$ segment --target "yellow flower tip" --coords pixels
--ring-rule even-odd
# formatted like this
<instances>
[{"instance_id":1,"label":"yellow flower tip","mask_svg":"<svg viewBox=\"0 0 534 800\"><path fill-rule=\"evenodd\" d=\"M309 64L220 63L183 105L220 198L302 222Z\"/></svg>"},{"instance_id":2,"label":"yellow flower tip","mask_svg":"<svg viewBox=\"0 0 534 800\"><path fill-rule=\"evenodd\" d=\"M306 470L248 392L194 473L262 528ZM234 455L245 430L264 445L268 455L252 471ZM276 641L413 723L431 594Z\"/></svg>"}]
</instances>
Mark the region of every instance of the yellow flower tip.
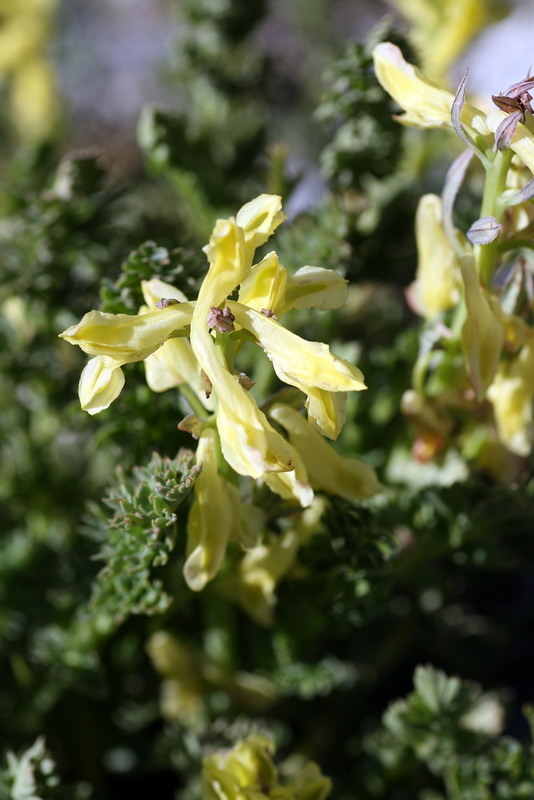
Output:
<instances>
[{"instance_id":1,"label":"yellow flower tip","mask_svg":"<svg viewBox=\"0 0 534 800\"><path fill-rule=\"evenodd\" d=\"M193 591L199 592L203 590L208 582L210 577L206 562L206 555L203 547L198 545L188 557L184 565L183 575L188 587Z\"/></svg>"},{"instance_id":2,"label":"yellow flower tip","mask_svg":"<svg viewBox=\"0 0 534 800\"><path fill-rule=\"evenodd\" d=\"M108 408L121 392L125 382L120 362L105 356L97 356L89 361L81 373L78 390L81 408L90 414L94 415Z\"/></svg>"},{"instance_id":3,"label":"yellow flower tip","mask_svg":"<svg viewBox=\"0 0 534 800\"><path fill-rule=\"evenodd\" d=\"M191 322L193 303L181 303L164 309L158 309L137 315L121 314L113 314L97 311L88 312L78 324L71 326L58 336L72 344L80 346L82 350L90 355L97 355L109 356L124 363L130 363L142 360L159 348L173 333Z\"/></svg>"},{"instance_id":4,"label":"yellow flower tip","mask_svg":"<svg viewBox=\"0 0 534 800\"><path fill-rule=\"evenodd\" d=\"M236 217L236 223L243 231L246 242L253 250L265 243L275 230L287 218L282 209L282 201L280 196L276 195L262 194L244 205L239 211Z\"/></svg>"},{"instance_id":5,"label":"yellow flower tip","mask_svg":"<svg viewBox=\"0 0 534 800\"><path fill-rule=\"evenodd\" d=\"M214 429L206 429L201 432L195 460L203 466L194 486L194 501L187 520L187 557L184 567L184 578L188 586L194 591L201 591L210 580L214 578L221 566L233 525L233 520L230 500L225 481L218 473L217 456L217 439Z\"/></svg>"},{"instance_id":6,"label":"yellow flower tip","mask_svg":"<svg viewBox=\"0 0 534 800\"><path fill-rule=\"evenodd\" d=\"M410 304L416 312L427 318L432 318L441 312L453 307L460 299L459 284L461 280L455 254L448 240L442 225L442 211L441 198L433 194L423 195L419 203L416 215L416 238L418 257L416 280L408 289L407 294Z\"/></svg>"},{"instance_id":7,"label":"yellow flower tip","mask_svg":"<svg viewBox=\"0 0 534 800\"><path fill-rule=\"evenodd\" d=\"M406 62L399 48L390 42L382 42L373 49L374 66L377 79L382 86L406 113L397 119L404 124L427 128L452 127L451 110L454 97L451 93L441 88L427 78L413 65ZM461 116L462 122L472 135L480 134L488 135L489 131L484 114L476 108L465 102Z\"/></svg>"},{"instance_id":8,"label":"yellow flower tip","mask_svg":"<svg viewBox=\"0 0 534 800\"><path fill-rule=\"evenodd\" d=\"M291 443L298 451L306 466L310 482L313 488L354 501L370 498L383 489L373 468L364 461L354 458L346 458L337 453L311 425L294 409L284 404L278 403L270 409L270 416L287 431Z\"/></svg>"}]
</instances>

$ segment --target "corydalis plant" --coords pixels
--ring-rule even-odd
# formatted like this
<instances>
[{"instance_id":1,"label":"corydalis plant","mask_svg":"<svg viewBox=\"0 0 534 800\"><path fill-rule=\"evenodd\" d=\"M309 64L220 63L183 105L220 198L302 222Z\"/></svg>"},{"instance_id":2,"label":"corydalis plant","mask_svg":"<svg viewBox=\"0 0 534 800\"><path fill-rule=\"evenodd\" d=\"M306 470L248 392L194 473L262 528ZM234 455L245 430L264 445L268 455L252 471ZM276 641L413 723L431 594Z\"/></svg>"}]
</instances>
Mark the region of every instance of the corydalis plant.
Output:
<instances>
[{"instance_id":1,"label":"corydalis plant","mask_svg":"<svg viewBox=\"0 0 534 800\"><path fill-rule=\"evenodd\" d=\"M475 428L474 420L483 418L491 404L494 418L482 439L486 450L496 437L499 445L522 457L530 453L533 439L532 402L534 395L534 347L532 269L530 254L533 240L534 149L530 90L534 82L529 77L492 98L499 108L487 115L465 101L467 76L462 80L456 96L434 84L404 59L399 49L391 43L381 43L374 50L375 72L380 83L404 110L399 122L420 127L452 127L468 148L450 167L441 199L433 195L422 197L417 216L418 271L408 295L415 310L427 319L431 335L426 332L414 374L415 391L405 397L405 410L415 423L419 438L419 452L428 458L450 441L454 413L472 412L464 418L463 434ZM464 234L454 226L453 205L473 155L479 159L486 173L479 217ZM458 368L458 355L463 354L464 368Z\"/></svg>"},{"instance_id":2,"label":"corydalis plant","mask_svg":"<svg viewBox=\"0 0 534 800\"><path fill-rule=\"evenodd\" d=\"M346 300L346 281L331 270L305 266L290 276L273 251L254 264L254 251L265 243L284 218L279 196L261 195L241 208L236 217L217 221L205 251L210 266L195 301L188 301L180 291L156 279L142 283L145 304L136 315L89 312L81 321L62 332L61 337L93 356L82 373L78 390L82 408L93 414L107 408L124 388L123 365L144 359L148 384L155 392L177 387L185 394L195 412L179 425L199 439L196 460L203 466L194 488L194 500L187 522L188 543L184 575L190 588L200 590L219 572L229 540L235 539L248 548L261 545L266 519L261 509L241 502L237 475L259 480L291 506L310 507L317 489L355 500L370 497L381 488L372 467L356 459L342 459L322 438L337 439L345 420L346 392L366 389L362 374L355 366L333 354L325 343L307 341L283 327L279 320L289 309L335 309ZM261 408L252 392L252 382L235 367L236 356L245 342L256 344L267 354L279 379L298 391L297 405L305 404L307 419L285 402L269 402ZM281 572L271 563L272 574Z\"/></svg>"}]
</instances>

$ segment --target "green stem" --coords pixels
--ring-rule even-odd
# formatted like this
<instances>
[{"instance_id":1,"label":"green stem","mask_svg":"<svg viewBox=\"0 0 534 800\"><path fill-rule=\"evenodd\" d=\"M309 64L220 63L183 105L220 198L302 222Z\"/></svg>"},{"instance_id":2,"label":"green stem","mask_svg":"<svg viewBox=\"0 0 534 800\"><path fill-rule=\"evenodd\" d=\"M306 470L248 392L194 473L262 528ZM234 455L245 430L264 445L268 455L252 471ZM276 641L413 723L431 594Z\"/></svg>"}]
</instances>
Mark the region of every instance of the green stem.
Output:
<instances>
[{"instance_id":1,"label":"green stem","mask_svg":"<svg viewBox=\"0 0 534 800\"><path fill-rule=\"evenodd\" d=\"M209 414L200 401L190 385L186 383L182 383L179 387L179 390L190 406L191 406L192 410L199 419L205 419Z\"/></svg>"},{"instance_id":2,"label":"green stem","mask_svg":"<svg viewBox=\"0 0 534 800\"><path fill-rule=\"evenodd\" d=\"M506 208L501 201L501 196L506 186L506 178L513 152L509 150L496 152L494 161L487 168L485 184L480 216L493 216L498 222L502 221ZM485 285L489 285L492 277L499 252L499 244L497 240L488 244L476 246L476 258L479 275Z\"/></svg>"}]
</instances>

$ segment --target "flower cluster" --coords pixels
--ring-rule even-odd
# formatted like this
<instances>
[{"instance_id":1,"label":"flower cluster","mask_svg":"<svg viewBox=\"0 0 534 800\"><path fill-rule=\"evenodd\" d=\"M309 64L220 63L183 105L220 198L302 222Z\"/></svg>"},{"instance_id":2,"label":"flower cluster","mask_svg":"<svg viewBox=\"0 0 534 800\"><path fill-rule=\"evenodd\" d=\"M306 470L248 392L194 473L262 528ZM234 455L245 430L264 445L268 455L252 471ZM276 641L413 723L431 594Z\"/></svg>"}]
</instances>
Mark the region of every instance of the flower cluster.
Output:
<instances>
[{"instance_id":1,"label":"flower cluster","mask_svg":"<svg viewBox=\"0 0 534 800\"><path fill-rule=\"evenodd\" d=\"M202 773L202 800L268 800L273 797L279 800L324 800L331 792L331 780L323 775L316 763L310 762L290 781L283 783L273 762L274 744L268 737L255 734L239 742L228 752L217 752L204 758Z\"/></svg>"},{"instance_id":2,"label":"flower cluster","mask_svg":"<svg viewBox=\"0 0 534 800\"><path fill-rule=\"evenodd\" d=\"M307 341L283 327L279 319L290 309L334 309L346 299L346 280L331 270L305 266L290 276L273 251L254 264L255 249L263 245L284 219L279 196L262 195L243 206L235 218L218 220L205 250L210 265L195 302L189 301L176 289L155 279L142 284L146 304L137 315L109 314L92 310L60 336L93 357L82 372L79 387L81 406L92 415L108 407L119 394L124 386L123 365L144 359L148 384L155 392L187 385L196 411L179 424L198 438L197 458L203 469L194 486L195 498L187 522L188 539L185 578L191 589L199 590L218 573L229 541L235 539L248 549L261 545L265 517L258 507L242 504L234 473L260 481L285 500L305 508L312 504L317 489L352 500L370 497L381 489L373 469L362 460L340 457L322 437L336 439L344 423L347 392L366 389L360 370L335 354L324 343ZM234 367L235 356L246 341L256 344L267 354L279 379L299 391L307 411L307 418L286 402L271 402L261 409L251 391L254 382ZM288 553L279 547L279 556L282 560ZM249 559L251 569L255 568L255 558Z\"/></svg>"},{"instance_id":3,"label":"flower cluster","mask_svg":"<svg viewBox=\"0 0 534 800\"><path fill-rule=\"evenodd\" d=\"M468 148L451 166L442 197L427 195L421 199L417 213L416 234L419 260L416 279L407 292L410 305L427 320L426 337L415 372L415 390L405 395L405 410L415 423L421 441L419 452L428 458L445 445L452 429L454 415L466 410L479 419L491 407L496 441L510 452L523 457L531 452L533 440L534 348L532 269L531 255L534 212L531 199L534 194L534 145L531 98L534 79L528 78L512 86L503 94L492 97L497 109L487 114L464 101L466 78L462 82L456 96L435 85L404 59L399 49L391 43L381 43L374 49L375 74L382 85L404 111L398 122L419 127L453 127ZM472 156L476 155L487 173L480 215L465 234L455 228L452 215L454 201ZM463 369L458 368L458 350L463 354Z\"/></svg>"}]
</instances>

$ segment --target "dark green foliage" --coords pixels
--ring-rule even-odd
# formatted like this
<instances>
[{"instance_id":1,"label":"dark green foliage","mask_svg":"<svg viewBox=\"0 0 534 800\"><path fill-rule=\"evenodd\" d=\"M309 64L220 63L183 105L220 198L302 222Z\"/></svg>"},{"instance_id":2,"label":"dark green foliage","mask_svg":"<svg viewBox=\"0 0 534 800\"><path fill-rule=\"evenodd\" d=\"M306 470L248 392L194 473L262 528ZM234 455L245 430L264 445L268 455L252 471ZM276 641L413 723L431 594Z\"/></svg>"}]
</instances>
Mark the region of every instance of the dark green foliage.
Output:
<instances>
[{"instance_id":1,"label":"dark green foliage","mask_svg":"<svg viewBox=\"0 0 534 800\"><path fill-rule=\"evenodd\" d=\"M110 313L138 313L139 307L144 304L140 281L157 278L174 286L188 296L194 296L198 279L205 272L207 267L205 256L200 252L178 248L171 251L149 240L132 252L122 264L120 274L114 282L106 281L101 288L102 305L101 310Z\"/></svg>"},{"instance_id":2,"label":"dark green foliage","mask_svg":"<svg viewBox=\"0 0 534 800\"><path fill-rule=\"evenodd\" d=\"M406 41L386 20L371 33L365 44L350 43L342 58L332 63L327 69L324 76L326 87L316 114L317 118L331 128L332 134L330 142L323 150L321 160L325 175L335 188L369 192L369 178L386 178L396 171L403 149L403 129L392 117L393 105L391 99L376 81L373 71L372 49L379 41L392 41L400 46L409 61L412 51Z\"/></svg>"},{"instance_id":3,"label":"dark green foliage","mask_svg":"<svg viewBox=\"0 0 534 800\"><path fill-rule=\"evenodd\" d=\"M497 738L502 722L502 710L496 698L483 694L478 686L448 677L441 671L428 667L418 667L414 677L414 692L405 699L393 703L383 717L383 730L377 735L368 739L368 750L379 758L385 771L384 777L403 774L398 769L403 764L405 773L410 763L420 762L441 780L442 791L426 791L417 796L426 800L442 798L448 800L516 800L532 797L534 790L534 751L509 736Z\"/></svg>"},{"instance_id":4,"label":"dark green foliage","mask_svg":"<svg viewBox=\"0 0 534 800\"><path fill-rule=\"evenodd\" d=\"M109 489L105 502L114 514L111 518L96 509L86 523L88 532L98 541L102 542L101 549L95 559L107 562L97 575L89 607L91 613L105 612L117 625L131 614L149 614L162 613L170 604L171 598L164 590L161 580L154 576L153 569L166 565L175 545L177 526L177 509L192 488L201 467L193 464L194 453L183 450L173 459L163 458L155 453L147 466L134 468L132 476L128 476L119 468L117 487Z\"/></svg>"}]
</instances>

